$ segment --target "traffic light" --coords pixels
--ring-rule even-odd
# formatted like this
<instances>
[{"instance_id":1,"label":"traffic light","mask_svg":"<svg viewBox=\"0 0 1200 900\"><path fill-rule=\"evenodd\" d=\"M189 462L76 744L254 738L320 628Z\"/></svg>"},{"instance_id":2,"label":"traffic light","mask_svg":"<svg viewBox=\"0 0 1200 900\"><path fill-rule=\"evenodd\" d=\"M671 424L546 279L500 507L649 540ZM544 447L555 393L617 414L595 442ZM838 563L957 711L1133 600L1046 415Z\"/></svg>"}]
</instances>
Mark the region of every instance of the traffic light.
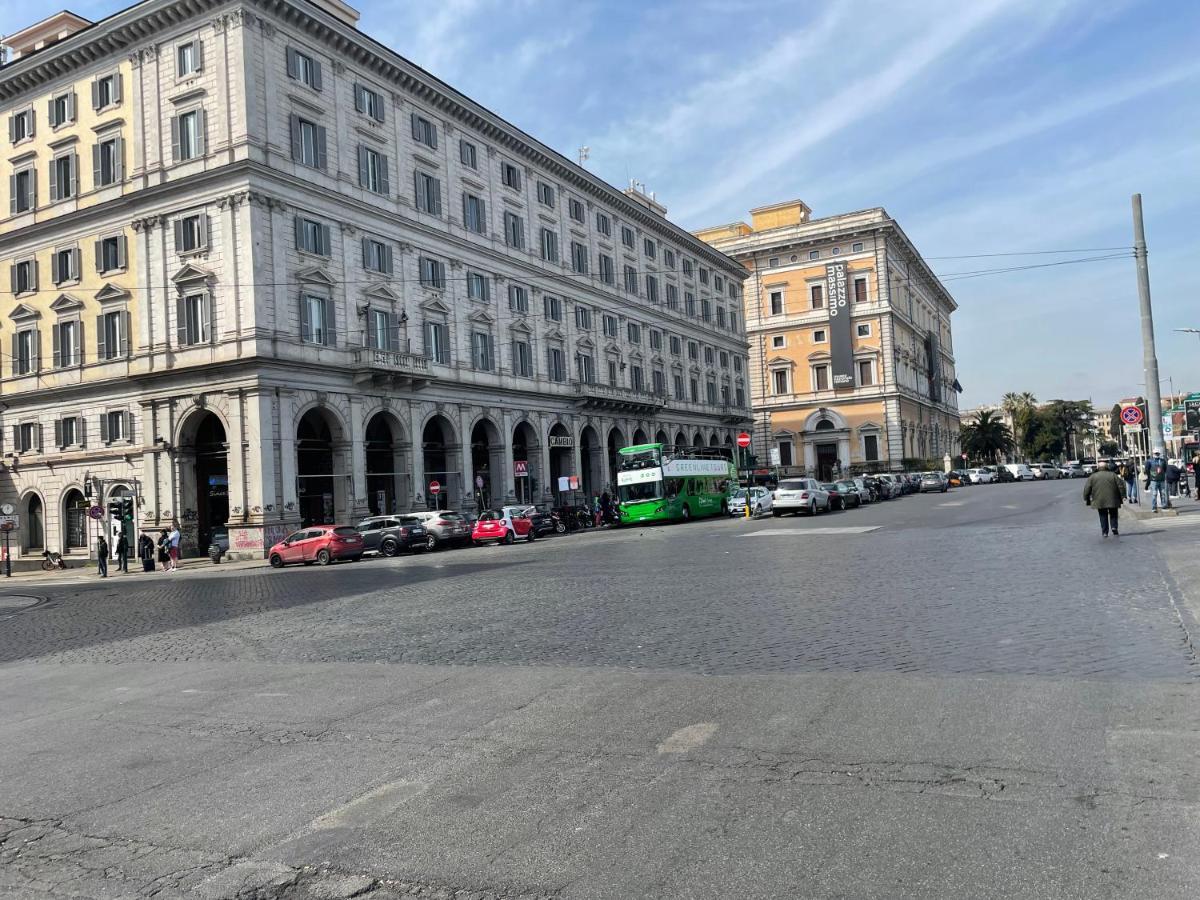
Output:
<instances>
[{"instance_id":1,"label":"traffic light","mask_svg":"<svg viewBox=\"0 0 1200 900\"><path fill-rule=\"evenodd\" d=\"M108 503L107 508L109 517L113 519L119 519L121 516L121 502L118 500L113 500Z\"/></svg>"},{"instance_id":2,"label":"traffic light","mask_svg":"<svg viewBox=\"0 0 1200 900\"><path fill-rule=\"evenodd\" d=\"M120 500L120 517L122 521L131 522L134 520L134 499L131 497L125 497Z\"/></svg>"}]
</instances>

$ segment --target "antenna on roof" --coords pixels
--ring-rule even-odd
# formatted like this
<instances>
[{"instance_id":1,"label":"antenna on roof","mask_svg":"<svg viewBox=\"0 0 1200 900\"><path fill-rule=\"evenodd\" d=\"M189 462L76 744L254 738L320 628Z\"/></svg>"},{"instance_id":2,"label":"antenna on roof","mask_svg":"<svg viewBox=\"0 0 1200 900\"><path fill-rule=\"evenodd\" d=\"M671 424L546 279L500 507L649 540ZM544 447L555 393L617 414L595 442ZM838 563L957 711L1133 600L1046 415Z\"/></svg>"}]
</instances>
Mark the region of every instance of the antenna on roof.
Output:
<instances>
[{"instance_id":1,"label":"antenna on roof","mask_svg":"<svg viewBox=\"0 0 1200 900\"><path fill-rule=\"evenodd\" d=\"M590 149L587 145L579 147L578 152L578 161L580 166L583 166L586 161L590 158Z\"/></svg>"}]
</instances>

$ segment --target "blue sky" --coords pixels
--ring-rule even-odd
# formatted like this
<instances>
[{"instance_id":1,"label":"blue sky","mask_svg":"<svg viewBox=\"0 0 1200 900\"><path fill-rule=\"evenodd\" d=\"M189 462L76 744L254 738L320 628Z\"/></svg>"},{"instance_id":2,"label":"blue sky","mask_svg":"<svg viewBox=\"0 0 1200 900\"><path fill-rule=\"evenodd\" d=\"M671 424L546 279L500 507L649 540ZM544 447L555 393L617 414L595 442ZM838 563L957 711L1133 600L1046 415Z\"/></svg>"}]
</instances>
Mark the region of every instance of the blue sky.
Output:
<instances>
[{"instance_id":1,"label":"blue sky","mask_svg":"<svg viewBox=\"0 0 1200 900\"><path fill-rule=\"evenodd\" d=\"M749 208L799 196L819 217L882 204L927 257L1131 246L1130 194L1144 194L1161 376L1200 391L1200 336L1173 333L1173 327L1200 327L1200 285L1189 265L1200 249L1192 214L1200 196L1200 4L1175 0L980 0L945 2L706 0L579 2L564 0L358 0L364 30L566 155L590 146L589 169L620 187L635 177L655 191L674 221L690 229L746 218ZM994 401L1006 390L1031 390L1039 399L1090 398L1099 406L1144 391L1134 264L1125 258L947 281L961 308L954 316L955 350L965 406ZM930 260L938 274L1100 255L1084 252L1057 256ZM88 0L71 8L96 19L125 4ZM24 26L15 3L0 5L0 33Z\"/></svg>"}]
</instances>

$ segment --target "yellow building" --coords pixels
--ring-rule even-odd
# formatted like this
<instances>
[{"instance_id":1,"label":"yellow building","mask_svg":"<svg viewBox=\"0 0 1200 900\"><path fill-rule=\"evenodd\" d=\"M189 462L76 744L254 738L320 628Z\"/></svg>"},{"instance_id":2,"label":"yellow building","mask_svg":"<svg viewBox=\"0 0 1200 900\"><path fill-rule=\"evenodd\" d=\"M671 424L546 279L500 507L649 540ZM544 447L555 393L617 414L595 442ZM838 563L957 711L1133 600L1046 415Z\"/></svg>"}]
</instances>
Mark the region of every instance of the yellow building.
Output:
<instances>
[{"instance_id":1,"label":"yellow building","mask_svg":"<svg viewBox=\"0 0 1200 900\"><path fill-rule=\"evenodd\" d=\"M827 479L834 473L938 465L959 453L958 391L950 319L957 306L896 222L881 207L817 220L803 202L796 200L751 210L751 223L738 222L697 231L696 236L743 263L751 274L744 291L745 320L750 349L751 398L755 416L754 444L761 463L769 461L783 473L805 472Z\"/></svg>"}]
</instances>

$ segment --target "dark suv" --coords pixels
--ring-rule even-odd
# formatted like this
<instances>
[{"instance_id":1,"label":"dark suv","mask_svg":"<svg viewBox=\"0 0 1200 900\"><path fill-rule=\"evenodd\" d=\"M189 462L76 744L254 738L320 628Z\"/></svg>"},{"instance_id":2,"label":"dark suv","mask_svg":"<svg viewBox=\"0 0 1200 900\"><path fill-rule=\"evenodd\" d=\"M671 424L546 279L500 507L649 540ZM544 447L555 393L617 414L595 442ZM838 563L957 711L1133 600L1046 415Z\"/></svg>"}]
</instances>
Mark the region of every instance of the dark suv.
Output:
<instances>
[{"instance_id":1,"label":"dark suv","mask_svg":"<svg viewBox=\"0 0 1200 900\"><path fill-rule=\"evenodd\" d=\"M364 552L377 552L384 556L392 557L403 550L418 551L427 549L427 533L423 523L416 516L406 515L394 515L390 516L376 516L365 519L356 526L362 537Z\"/></svg>"}]
</instances>

